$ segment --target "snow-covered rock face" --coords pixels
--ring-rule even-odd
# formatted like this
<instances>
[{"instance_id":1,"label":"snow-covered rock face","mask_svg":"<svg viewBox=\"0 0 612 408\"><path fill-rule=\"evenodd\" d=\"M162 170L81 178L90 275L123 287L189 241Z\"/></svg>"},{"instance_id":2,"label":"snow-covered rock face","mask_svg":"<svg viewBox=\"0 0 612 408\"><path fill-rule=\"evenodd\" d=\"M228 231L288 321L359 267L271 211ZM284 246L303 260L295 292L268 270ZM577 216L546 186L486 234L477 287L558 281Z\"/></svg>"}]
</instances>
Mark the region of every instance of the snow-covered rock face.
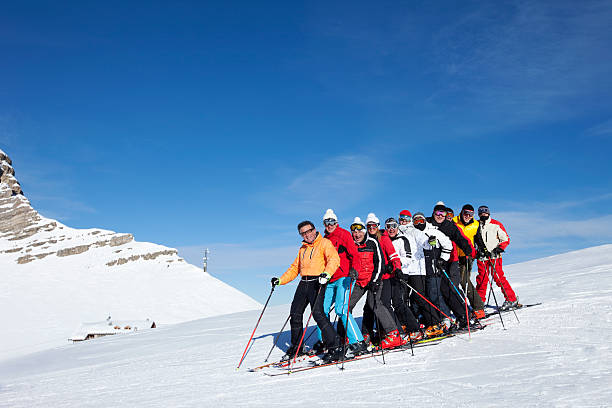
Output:
<instances>
[{"instance_id":1,"label":"snow-covered rock face","mask_svg":"<svg viewBox=\"0 0 612 408\"><path fill-rule=\"evenodd\" d=\"M260 303L181 259L175 249L151 243L135 241L132 234L98 229L74 229L39 214L24 195L18 182L10 158L0 149L0 166L2 173L0 187L0 281L0 327L4 328L0 340L0 359L65 344L69 336L84 322L101 320L110 314L119 319L152 319L161 325L260 308Z\"/></svg>"}]
</instances>

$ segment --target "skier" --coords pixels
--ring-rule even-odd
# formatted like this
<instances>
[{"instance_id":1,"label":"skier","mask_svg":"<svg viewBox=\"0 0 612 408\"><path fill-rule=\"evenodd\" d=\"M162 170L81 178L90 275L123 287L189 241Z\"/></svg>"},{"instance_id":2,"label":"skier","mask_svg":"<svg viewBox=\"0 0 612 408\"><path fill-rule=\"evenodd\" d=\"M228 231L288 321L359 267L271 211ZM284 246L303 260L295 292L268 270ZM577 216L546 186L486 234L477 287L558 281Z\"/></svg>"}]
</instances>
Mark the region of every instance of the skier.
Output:
<instances>
[{"instance_id":1,"label":"skier","mask_svg":"<svg viewBox=\"0 0 612 408\"><path fill-rule=\"evenodd\" d=\"M480 297L476 292L470 278L473 261L471 254L466 255L461 249L458 249L460 272L461 286L471 305L475 316L480 319L485 317L484 304ZM465 204L462 208L460 214L452 219L459 229L460 228L466 237L474 244L474 237L477 233L479 224L475 222L473 217L474 211L474 207L470 204Z\"/></svg>"},{"instance_id":2,"label":"skier","mask_svg":"<svg viewBox=\"0 0 612 408\"><path fill-rule=\"evenodd\" d=\"M447 220L452 221L454 216L454 212L452 208L448 207L446 207L446 213L447 211L446 218Z\"/></svg>"},{"instance_id":3,"label":"skier","mask_svg":"<svg viewBox=\"0 0 612 408\"><path fill-rule=\"evenodd\" d=\"M349 341L349 345L363 341L363 337L351 313L347 313L349 308L348 301L351 281L358 279L358 274L355 268L357 264L359 255L354 241L350 233L338 225L338 220L336 215L331 208L324 213L323 221L325 228L325 238L329 239L337 250L340 258L340 265L332 277L327 285L323 301L318 303L317 307L321 306L321 311L328 316L331 307L335 302L335 312L343 326L348 326L348 332L346 335ZM324 348L320 329L317 328L317 336L319 340L312 348L318 353L322 352Z\"/></svg>"},{"instance_id":4,"label":"skier","mask_svg":"<svg viewBox=\"0 0 612 408\"><path fill-rule=\"evenodd\" d=\"M426 222L425 217L422 213L417 212L410 226L405 225L404 234L409 240L412 250L413 262L410 262L406 268L402 264L402 274L398 276L410 286L408 297L412 306L414 316L418 316L427 329L439 323L441 319L437 310L428 302L419 295L427 296L427 274L433 274L432 257L428 254L427 261L431 263L427 268L426 261L425 251L431 252L432 247L428 243L429 237L425 234ZM434 236L439 232L433 231Z\"/></svg>"},{"instance_id":5,"label":"skier","mask_svg":"<svg viewBox=\"0 0 612 408\"><path fill-rule=\"evenodd\" d=\"M399 228L401 233L405 234L407 233L409 229L413 228L412 221L412 216L409 210L402 210L399 215L399 224L400 224Z\"/></svg>"},{"instance_id":6,"label":"skier","mask_svg":"<svg viewBox=\"0 0 612 408\"><path fill-rule=\"evenodd\" d=\"M509 237L502 223L489 217L491 212L487 206L481 206L478 208L479 222L479 227L475 237L475 242L478 248L478 260L477 292L484 303L486 295L489 276L489 269L493 270L493 277L495 282L502 290L505 300L501 308L503 311L518 306L518 301L515 293L504 275L502 268L502 254L509 244Z\"/></svg>"},{"instance_id":7,"label":"skier","mask_svg":"<svg viewBox=\"0 0 612 408\"><path fill-rule=\"evenodd\" d=\"M420 339L419 324L412 311L408 306L407 301L407 295L406 286L400 281L406 273L406 279L410 271L414 269L413 264L418 262L413 256L412 251L416 249L416 243L413 237L406 236L399 231L399 223L393 218L388 218L385 222L386 231L400 259L401 265L401 269L394 271L394 276L388 279L383 281L383 299L390 297L393 311L403 330L406 335L410 335L414 339Z\"/></svg>"},{"instance_id":8,"label":"skier","mask_svg":"<svg viewBox=\"0 0 612 408\"><path fill-rule=\"evenodd\" d=\"M448 262L450 258L453 246L451 240L441 231L435 228L427 222L423 213L418 212L413 215L413 223L416 230L421 231L427 239L427 245L421 240L421 246L423 254L423 260L422 267L425 271L426 276L425 285L428 299L435 305L446 315L451 315L444 308L448 309L441 292L441 270ZM428 326L425 333L428 337L432 337L442 334L447 330L447 326L442 323L442 317L438 312L434 312L432 308L427 322Z\"/></svg>"},{"instance_id":9,"label":"skier","mask_svg":"<svg viewBox=\"0 0 612 408\"><path fill-rule=\"evenodd\" d=\"M300 275L301 279L294 295L290 310L291 345L282 359L287 360L305 352L303 346L298 349L303 336L303 313L309 303L311 307L312 315L321 331L324 343L328 350L329 357L335 357L341 352L340 341L327 316L322 312L322 308L314 306L324 297L326 284L340 266L340 259L337 251L330 240L322 237L316 230L314 224L310 221L304 221L298 224L298 231L303 240L297 256L292 264L280 278L272 277L271 282L272 286L287 284Z\"/></svg>"},{"instance_id":10,"label":"skier","mask_svg":"<svg viewBox=\"0 0 612 408\"><path fill-rule=\"evenodd\" d=\"M459 324L459 328L467 327L467 319L470 317L466 315L464 299L456 290L459 286L460 278L460 271L458 261L458 254L457 249L462 249L464 253L468 253L474 256L475 250L471 242L453 222L446 219L446 207L441 201L434 206L432 216L426 219L434 229L436 228L449 237L454 244L451 256L448 262L438 262L436 267L440 268L443 275L440 285L441 293L445 301L450 308L457 319Z\"/></svg>"},{"instance_id":11,"label":"skier","mask_svg":"<svg viewBox=\"0 0 612 408\"><path fill-rule=\"evenodd\" d=\"M391 314L381 301L381 289L384 261L384 255L378 241L366 233L366 225L357 216L351 226L352 235L359 252L360 267L358 280L351 296L349 311L351 311L364 294L367 294L366 301L367 308L372 311L379 324L378 331L384 338L380 343L382 348L391 348L403 345L407 342L402 339ZM370 346L373 333L374 316L369 323L364 317L362 324L362 332L364 336L364 344Z\"/></svg>"},{"instance_id":12,"label":"skier","mask_svg":"<svg viewBox=\"0 0 612 408\"><path fill-rule=\"evenodd\" d=\"M381 299L382 303L389 311L395 322L398 323L395 319L394 311L391 302L390 282L386 282L394 275L396 270L401 270L401 262L389 237L387 231L379 229L380 224L379 220L374 213L369 213L366 219L366 224L369 236L376 240L379 244L383 256L381 290ZM369 332L372 333L374 324L374 313L367 303L364 305L362 327L366 327ZM396 323L396 328L399 330L400 326Z\"/></svg>"}]
</instances>

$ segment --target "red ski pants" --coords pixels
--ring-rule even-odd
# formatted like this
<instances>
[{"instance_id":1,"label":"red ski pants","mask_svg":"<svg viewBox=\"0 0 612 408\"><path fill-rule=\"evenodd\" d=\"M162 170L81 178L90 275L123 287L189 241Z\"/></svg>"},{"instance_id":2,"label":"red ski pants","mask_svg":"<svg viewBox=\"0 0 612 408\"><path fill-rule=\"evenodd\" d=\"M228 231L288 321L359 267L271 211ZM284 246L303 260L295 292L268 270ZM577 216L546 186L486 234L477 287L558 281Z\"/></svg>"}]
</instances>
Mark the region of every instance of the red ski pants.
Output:
<instances>
[{"instance_id":1,"label":"red ski pants","mask_svg":"<svg viewBox=\"0 0 612 408\"><path fill-rule=\"evenodd\" d=\"M501 288L506 300L511 302L516 301L516 295L504 275L502 268L502 258L497 258L489 260L477 262L478 270L478 275L476 279L477 283L476 289L483 302L486 302L486 297L490 273L493 273L494 282ZM493 265L495 269L493 272Z\"/></svg>"}]
</instances>

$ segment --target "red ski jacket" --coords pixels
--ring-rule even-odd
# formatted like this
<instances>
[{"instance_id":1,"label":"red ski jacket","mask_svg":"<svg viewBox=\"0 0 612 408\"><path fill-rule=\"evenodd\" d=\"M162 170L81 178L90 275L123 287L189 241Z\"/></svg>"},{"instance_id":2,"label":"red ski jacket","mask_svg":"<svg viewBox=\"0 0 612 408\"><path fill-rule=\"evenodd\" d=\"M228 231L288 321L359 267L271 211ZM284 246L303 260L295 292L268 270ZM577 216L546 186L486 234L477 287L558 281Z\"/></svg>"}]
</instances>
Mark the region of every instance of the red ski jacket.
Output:
<instances>
[{"instance_id":1,"label":"red ski jacket","mask_svg":"<svg viewBox=\"0 0 612 408\"><path fill-rule=\"evenodd\" d=\"M355 268L358 272L358 268L355 265L357 257L359 256L358 251L351 234L346 230L338 226L331 234L325 233L325 238L329 239L337 250L340 258L340 265L332 277L330 282L336 281L340 278L348 276L350 267Z\"/></svg>"}]
</instances>

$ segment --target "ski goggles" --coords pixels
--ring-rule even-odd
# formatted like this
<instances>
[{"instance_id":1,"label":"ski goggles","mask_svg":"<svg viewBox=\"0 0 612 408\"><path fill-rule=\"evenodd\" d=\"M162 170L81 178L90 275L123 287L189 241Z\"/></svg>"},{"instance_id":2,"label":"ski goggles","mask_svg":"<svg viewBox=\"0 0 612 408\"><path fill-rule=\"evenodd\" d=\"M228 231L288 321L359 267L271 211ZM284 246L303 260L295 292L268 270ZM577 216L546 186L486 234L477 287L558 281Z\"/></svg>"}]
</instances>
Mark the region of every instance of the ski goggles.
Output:
<instances>
[{"instance_id":1,"label":"ski goggles","mask_svg":"<svg viewBox=\"0 0 612 408\"><path fill-rule=\"evenodd\" d=\"M486 206L482 206L478 208L478 213L479 215L484 214L490 214L489 208Z\"/></svg>"},{"instance_id":2,"label":"ski goggles","mask_svg":"<svg viewBox=\"0 0 612 408\"><path fill-rule=\"evenodd\" d=\"M323 220L323 222L325 226L329 226L336 225L338 223L337 220L333 219L329 218L331 219L327 219Z\"/></svg>"},{"instance_id":3,"label":"ski goggles","mask_svg":"<svg viewBox=\"0 0 612 408\"><path fill-rule=\"evenodd\" d=\"M413 223L414 225L418 225L425 224L426 220L424 218L420 218L420 217L418 218L413 218Z\"/></svg>"},{"instance_id":4,"label":"ski goggles","mask_svg":"<svg viewBox=\"0 0 612 408\"><path fill-rule=\"evenodd\" d=\"M410 222L411 218L410 216L406 215L400 215L399 218L400 222L401 220L405 220L409 222Z\"/></svg>"},{"instance_id":5,"label":"ski goggles","mask_svg":"<svg viewBox=\"0 0 612 408\"><path fill-rule=\"evenodd\" d=\"M436 216L440 216L445 217L447 213L446 211L437 211L433 214Z\"/></svg>"},{"instance_id":6,"label":"ski goggles","mask_svg":"<svg viewBox=\"0 0 612 408\"><path fill-rule=\"evenodd\" d=\"M353 231L360 231L365 229L365 227L361 224L354 224L350 226L350 230Z\"/></svg>"},{"instance_id":7,"label":"ski goggles","mask_svg":"<svg viewBox=\"0 0 612 408\"><path fill-rule=\"evenodd\" d=\"M474 212L473 210L465 210L462 212L464 215L473 216Z\"/></svg>"},{"instance_id":8,"label":"ski goggles","mask_svg":"<svg viewBox=\"0 0 612 408\"><path fill-rule=\"evenodd\" d=\"M385 225L387 229L394 229L398 228L398 224L394 222L390 222L392 223L388 223Z\"/></svg>"},{"instance_id":9,"label":"ski goggles","mask_svg":"<svg viewBox=\"0 0 612 408\"><path fill-rule=\"evenodd\" d=\"M366 225L368 226L367 227L368 229L373 228L378 228L378 226L379 224L374 223L370 223Z\"/></svg>"}]
</instances>

